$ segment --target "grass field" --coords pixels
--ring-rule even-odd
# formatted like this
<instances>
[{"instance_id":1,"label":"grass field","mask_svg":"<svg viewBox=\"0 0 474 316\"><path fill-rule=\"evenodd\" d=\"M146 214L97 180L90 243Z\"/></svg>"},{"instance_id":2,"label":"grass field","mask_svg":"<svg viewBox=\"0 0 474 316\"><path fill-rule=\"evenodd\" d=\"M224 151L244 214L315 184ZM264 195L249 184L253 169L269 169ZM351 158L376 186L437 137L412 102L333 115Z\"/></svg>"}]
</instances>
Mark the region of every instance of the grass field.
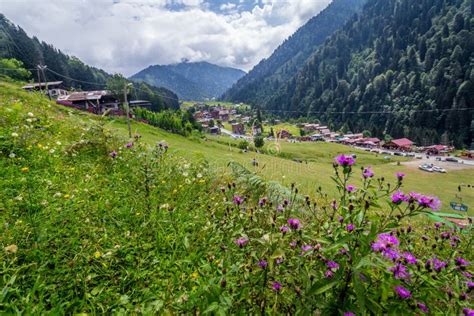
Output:
<instances>
[{"instance_id":1,"label":"grass field","mask_svg":"<svg viewBox=\"0 0 474 316\"><path fill-rule=\"evenodd\" d=\"M215 167L228 171L227 164L232 161L238 162L267 179L276 180L286 185L296 183L302 192L309 195L314 194L319 186L326 188L335 188L329 185L333 171L330 167L335 156L344 153L354 153L358 156L356 168L371 165L377 176L383 176L389 181L395 182L395 172L406 172L405 191L419 191L424 193L438 196L443 202L443 211L450 211L449 202L455 199L459 185L471 183L474 178L474 167L467 169L450 172L446 174L430 174L408 166L397 165L397 161L403 161L404 158L394 158L389 162L379 155L353 149L343 145L319 142L313 143L296 143L280 142L280 152L285 155L287 159L253 152L243 153L237 148L230 145L239 141L225 136L215 137L209 137L207 141L191 140L178 135L174 135L140 123L133 123L134 132L140 133L145 141L150 144L164 140L180 155L206 159ZM474 215L474 188L467 188L462 192L463 202L470 206L469 214ZM118 119L109 124L119 134L126 135L126 124ZM259 163L259 167L252 167L252 158L256 158ZM275 146L272 142L265 145L268 149ZM308 162L300 163L292 160L299 159ZM327 194L335 194L333 190ZM361 183L353 183L357 186Z\"/></svg>"}]
</instances>

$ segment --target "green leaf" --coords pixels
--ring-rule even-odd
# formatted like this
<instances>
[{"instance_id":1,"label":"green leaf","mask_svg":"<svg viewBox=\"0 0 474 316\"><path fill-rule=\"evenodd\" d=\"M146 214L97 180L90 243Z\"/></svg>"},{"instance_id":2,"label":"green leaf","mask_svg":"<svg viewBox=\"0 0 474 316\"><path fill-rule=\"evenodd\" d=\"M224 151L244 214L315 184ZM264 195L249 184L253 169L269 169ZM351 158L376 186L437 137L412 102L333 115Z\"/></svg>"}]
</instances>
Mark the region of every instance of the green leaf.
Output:
<instances>
[{"instance_id":1,"label":"green leaf","mask_svg":"<svg viewBox=\"0 0 474 316\"><path fill-rule=\"evenodd\" d=\"M309 294L312 295L318 295L323 293L331 289L339 283L339 280L326 280L324 279L320 281L315 283L311 288L309 291Z\"/></svg>"}]
</instances>

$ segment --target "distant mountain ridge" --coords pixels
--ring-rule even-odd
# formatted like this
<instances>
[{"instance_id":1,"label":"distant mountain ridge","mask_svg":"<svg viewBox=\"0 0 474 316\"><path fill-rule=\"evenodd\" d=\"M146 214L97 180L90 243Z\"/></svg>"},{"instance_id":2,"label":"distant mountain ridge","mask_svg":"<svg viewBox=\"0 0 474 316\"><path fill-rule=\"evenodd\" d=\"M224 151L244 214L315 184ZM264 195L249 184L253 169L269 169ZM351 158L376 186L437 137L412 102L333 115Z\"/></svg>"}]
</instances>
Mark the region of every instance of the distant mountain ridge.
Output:
<instances>
[{"instance_id":1,"label":"distant mountain ridge","mask_svg":"<svg viewBox=\"0 0 474 316\"><path fill-rule=\"evenodd\" d=\"M263 102L274 92L284 85L291 77L297 73L307 60L326 39L345 24L349 19L361 10L367 0L334 0L323 10L317 15L312 18L279 46L269 58L263 60L252 69L247 75L242 78L221 97L225 100L237 102L242 102L257 105Z\"/></svg>"},{"instance_id":2,"label":"distant mountain ridge","mask_svg":"<svg viewBox=\"0 0 474 316\"><path fill-rule=\"evenodd\" d=\"M218 66L207 62L184 62L170 65L156 65L150 66L131 76L130 79L136 81L143 81L151 85L165 87L175 92L181 99L188 100L200 100L216 98L220 96L239 79L246 74L244 71L234 68Z\"/></svg>"}]
</instances>

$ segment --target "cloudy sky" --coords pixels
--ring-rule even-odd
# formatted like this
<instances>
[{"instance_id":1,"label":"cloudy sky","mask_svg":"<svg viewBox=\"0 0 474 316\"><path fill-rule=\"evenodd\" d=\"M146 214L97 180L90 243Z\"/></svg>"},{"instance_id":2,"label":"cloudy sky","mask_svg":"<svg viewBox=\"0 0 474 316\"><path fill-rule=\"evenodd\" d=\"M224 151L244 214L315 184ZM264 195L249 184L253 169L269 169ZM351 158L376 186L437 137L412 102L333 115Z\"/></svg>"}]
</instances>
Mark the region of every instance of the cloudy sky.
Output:
<instances>
[{"instance_id":1,"label":"cloudy sky","mask_svg":"<svg viewBox=\"0 0 474 316\"><path fill-rule=\"evenodd\" d=\"M52 44L67 54L74 55L91 65L101 68L109 72L120 72L128 76L152 64L166 64L178 62L185 58L191 61L206 61L220 65L235 67L248 71L263 58L268 57L275 48L309 19L327 6L331 0L0 0L0 12L16 24L20 25L30 35Z\"/></svg>"}]
</instances>

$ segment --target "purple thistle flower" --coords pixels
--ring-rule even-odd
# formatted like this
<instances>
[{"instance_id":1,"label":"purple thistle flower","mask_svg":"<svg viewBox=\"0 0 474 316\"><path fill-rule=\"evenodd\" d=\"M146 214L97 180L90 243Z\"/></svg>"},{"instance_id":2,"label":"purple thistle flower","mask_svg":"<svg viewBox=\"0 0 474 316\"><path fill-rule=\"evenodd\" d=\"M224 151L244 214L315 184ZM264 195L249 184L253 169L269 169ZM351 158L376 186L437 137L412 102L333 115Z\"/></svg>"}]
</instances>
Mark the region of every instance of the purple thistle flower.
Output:
<instances>
[{"instance_id":1,"label":"purple thistle flower","mask_svg":"<svg viewBox=\"0 0 474 316\"><path fill-rule=\"evenodd\" d=\"M398 172L397 171L396 176L399 182L402 181L405 176L405 174L400 172Z\"/></svg>"},{"instance_id":2,"label":"purple thistle flower","mask_svg":"<svg viewBox=\"0 0 474 316\"><path fill-rule=\"evenodd\" d=\"M276 210L279 212L283 212L284 208L282 205L277 205Z\"/></svg>"},{"instance_id":3,"label":"purple thistle flower","mask_svg":"<svg viewBox=\"0 0 474 316\"><path fill-rule=\"evenodd\" d=\"M405 260L407 264L416 264L417 262L417 260L415 256L409 252L405 252L403 255L403 257Z\"/></svg>"},{"instance_id":4,"label":"purple thistle flower","mask_svg":"<svg viewBox=\"0 0 474 316\"><path fill-rule=\"evenodd\" d=\"M347 185L346 188L347 191L350 192L354 192L356 189L356 187L352 185Z\"/></svg>"},{"instance_id":5,"label":"purple thistle flower","mask_svg":"<svg viewBox=\"0 0 474 316\"><path fill-rule=\"evenodd\" d=\"M338 206L336 200L334 200L331 202L331 206L333 210L336 210Z\"/></svg>"},{"instance_id":6,"label":"purple thistle flower","mask_svg":"<svg viewBox=\"0 0 474 316\"><path fill-rule=\"evenodd\" d=\"M133 147L133 143L131 142L127 143L125 146L126 148L130 148Z\"/></svg>"},{"instance_id":7,"label":"purple thistle flower","mask_svg":"<svg viewBox=\"0 0 474 316\"><path fill-rule=\"evenodd\" d=\"M405 299L410 298L411 296L411 292L407 289L401 286L396 286L394 289L396 293L400 298Z\"/></svg>"},{"instance_id":8,"label":"purple thistle flower","mask_svg":"<svg viewBox=\"0 0 474 316\"><path fill-rule=\"evenodd\" d=\"M470 265L470 261L469 263L468 261L461 257L456 257L455 260L456 265L459 266L466 266Z\"/></svg>"},{"instance_id":9,"label":"purple thistle flower","mask_svg":"<svg viewBox=\"0 0 474 316\"><path fill-rule=\"evenodd\" d=\"M301 246L301 249L304 251L302 252L306 252L314 248L312 247L314 246L308 245L305 245Z\"/></svg>"},{"instance_id":10,"label":"purple thistle flower","mask_svg":"<svg viewBox=\"0 0 474 316\"><path fill-rule=\"evenodd\" d=\"M241 248L242 248L250 241L247 238L243 237L242 237L238 239L233 242L240 247Z\"/></svg>"},{"instance_id":11,"label":"purple thistle flower","mask_svg":"<svg viewBox=\"0 0 474 316\"><path fill-rule=\"evenodd\" d=\"M429 309L428 308L425 304L419 302L418 301L417 306L423 313L429 313Z\"/></svg>"},{"instance_id":12,"label":"purple thistle flower","mask_svg":"<svg viewBox=\"0 0 474 316\"><path fill-rule=\"evenodd\" d=\"M441 222L436 222L434 225L436 229L438 229L445 224Z\"/></svg>"},{"instance_id":13,"label":"purple thistle flower","mask_svg":"<svg viewBox=\"0 0 474 316\"><path fill-rule=\"evenodd\" d=\"M241 197L237 195L236 194L233 198L233 202L234 204L239 206L240 205L241 205L243 201L242 197Z\"/></svg>"},{"instance_id":14,"label":"purple thistle flower","mask_svg":"<svg viewBox=\"0 0 474 316\"><path fill-rule=\"evenodd\" d=\"M469 278L473 278L473 275L471 273L467 272L464 272L462 273L464 277Z\"/></svg>"},{"instance_id":15,"label":"purple thistle flower","mask_svg":"<svg viewBox=\"0 0 474 316\"><path fill-rule=\"evenodd\" d=\"M295 242L290 242L290 244L289 244L291 248L295 249L294 248L296 247L297 243Z\"/></svg>"},{"instance_id":16,"label":"purple thistle flower","mask_svg":"<svg viewBox=\"0 0 474 316\"><path fill-rule=\"evenodd\" d=\"M372 244L372 250L379 252L385 251L395 246L399 246L399 242L397 238L388 233L382 233L377 236L377 237L376 241Z\"/></svg>"},{"instance_id":17,"label":"purple thistle flower","mask_svg":"<svg viewBox=\"0 0 474 316\"><path fill-rule=\"evenodd\" d=\"M466 284L469 290L472 290L474 287L474 282L472 281L467 281Z\"/></svg>"},{"instance_id":18,"label":"purple thistle flower","mask_svg":"<svg viewBox=\"0 0 474 316\"><path fill-rule=\"evenodd\" d=\"M289 231L289 227L285 225L280 227L280 232L284 233L284 234L288 232Z\"/></svg>"},{"instance_id":19,"label":"purple thistle flower","mask_svg":"<svg viewBox=\"0 0 474 316\"><path fill-rule=\"evenodd\" d=\"M278 266L279 265L284 262L283 258L279 257L280 258L276 258L275 262Z\"/></svg>"},{"instance_id":20,"label":"purple thistle flower","mask_svg":"<svg viewBox=\"0 0 474 316\"><path fill-rule=\"evenodd\" d=\"M351 166L355 163L355 160L350 156L346 156L342 154L342 155L337 156L335 160L339 165L344 167Z\"/></svg>"},{"instance_id":21,"label":"purple thistle flower","mask_svg":"<svg viewBox=\"0 0 474 316\"><path fill-rule=\"evenodd\" d=\"M392 259L390 260L395 261L400 258L400 254L394 249L391 249L389 248L383 251L382 250L382 255L388 259Z\"/></svg>"},{"instance_id":22,"label":"purple thistle flower","mask_svg":"<svg viewBox=\"0 0 474 316\"><path fill-rule=\"evenodd\" d=\"M117 157L117 153L114 149L110 154L110 155L112 158L116 158Z\"/></svg>"},{"instance_id":23,"label":"purple thistle flower","mask_svg":"<svg viewBox=\"0 0 474 316\"><path fill-rule=\"evenodd\" d=\"M326 265L329 269L334 270L338 270L339 268L339 264L333 261L329 261L325 263L327 264Z\"/></svg>"},{"instance_id":24,"label":"purple thistle flower","mask_svg":"<svg viewBox=\"0 0 474 316\"><path fill-rule=\"evenodd\" d=\"M334 275L334 272L330 270L326 270L324 274L327 279L331 279Z\"/></svg>"},{"instance_id":25,"label":"purple thistle flower","mask_svg":"<svg viewBox=\"0 0 474 316\"><path fill-rule=\"evenodd\" d=\"M364 169L362 174L363 176L363 178L368 179L366 178L371 178L375 175L374 174L370 167L368 167Z\"/></svg>"},{"instance_id":26,"label":"purple thistle flower","mask_svg":"<svg viewBox=\"0 0 474 316\"><path fill-rule=\"evenodd\" d=\"M392 195L391 198L392 203L397 204L397 205L402 203L404 201L408 201L408 197L402 192L400 191L398 191Z\"/></svg>"},{"instance_id":27,"label":"purple thistle flower","mask_svg":"<svg viewBox=\"0 0 474 316\"><path fill-rule=\"evenodd\" d=\"M438 259L436 257L432 259L431 262L433 265L433 267L436 272L440 272L441 270L447 266L447 263ZM428 264L429 260L428 260L426 264Z\"/></svg>"},{"instance_id":28,"label":"purple thistle flower","mask_svg":"<svg viewBox=\"0 0 474 316\"><path fill-rule=\"evenodd\" d=\"M260 268L264 269L268 266L268 262L265 260L260 260L258 264Z\"/></svg>"},{"instance_id":29,"label":"purple thistle flower","mask_svg":"<svg viewBox=\"0 0 474 316\"><path fill-rule=\"evenodd\" d=\"M284 208L285 207L289 205L289 200L288 199L284 199L283 204Z\"/></svg>"},{"instance_id":30,"label":"purple thistle flower","mask_svg":"<svg viewBox=\"0 0 474 316\"><path fill-rule=\"evenodd\" d=\"M291 218L287 221L288 223L292 229L297 230L300 228L300 223L299 219L293 219Z\"/></svg>"},{"instance_id":31,"label":"purple thistle flower","mask_svg":"<svg viewBox=\"0 0 474 316\"><path fill-rule=\"evenodd\" d=\"M352 312L348 311L343 314L345 316L357 316Z\"/></svg>"},{"instance_id":32,"label":"purple thistle flower","mask_svg":"<svg viewBox=\"0 0 474 316\"><path fill-rule=\"evenodd\" d=\"M399 263L392 267L388 267L388 271L393 273L394 278L397 279L406 279L410 277L410 273L408 272L406 267Z\"/></svg>"},{"instance_id":33,"label":"purple thistle flower","mask_svg":"<svg viewBox=\"0 0 474 316\"><path fill-rule=\"evenodd\" d=\"M282 286L279 282L275 281L272 284L272 289L277 292L279 292L281 290Z\"/></svg>"},{"instance_id":34,"label":"purple thistle flower","mask_svg":"<svg viewBox=\"0 0 474 316\"><path fill-rule=\"evenodd\" d=\"M441 201L436 197L434 196L429 196L419 195L421 196L417 199L418 205L424 208L430 208L435 211L440 209L441 205Z\"/></svg>"},{"instance_id":35,"label":"purple thistle flower","mask_svg":"<svg viewBox=\"0 0 474 316\"><path fill-rule=\"evenodd\" d=\"M266 196L265 198L264 196L263 198L259 200L259 206L262 207L266 204L267 200Z\"/></svg>"},{"instance_id":36,"label":"purple thistle flower","mask_svg":"<svg viewBox=\"0 0 474 316\"><path fill-rule=\"evenodd\" d=\"M338 217L338 222L342 224L344 220L345 219L341 216Z\"/></svg>"},{"instance_id":37,"label":"purple thistle flower","mask_svg":"<svg viewBox=\"0 0 474 316\"><path fill-rule=\"evenodd\" d=\"M463 308L463 310L464 316L474 316L474 310L467 308Z\"/></svg>"},{"instance_id":38,"label":"purple thistle flower","mask_svg":"<svg viewBox=\"0 0 474 316\"><path fill-rule=\"evenodd\" d=\"M348 232L352 232L353 231L355 227L354 224L351 223L346 226L346 229Z\"/></svg>"}]
</instances>

